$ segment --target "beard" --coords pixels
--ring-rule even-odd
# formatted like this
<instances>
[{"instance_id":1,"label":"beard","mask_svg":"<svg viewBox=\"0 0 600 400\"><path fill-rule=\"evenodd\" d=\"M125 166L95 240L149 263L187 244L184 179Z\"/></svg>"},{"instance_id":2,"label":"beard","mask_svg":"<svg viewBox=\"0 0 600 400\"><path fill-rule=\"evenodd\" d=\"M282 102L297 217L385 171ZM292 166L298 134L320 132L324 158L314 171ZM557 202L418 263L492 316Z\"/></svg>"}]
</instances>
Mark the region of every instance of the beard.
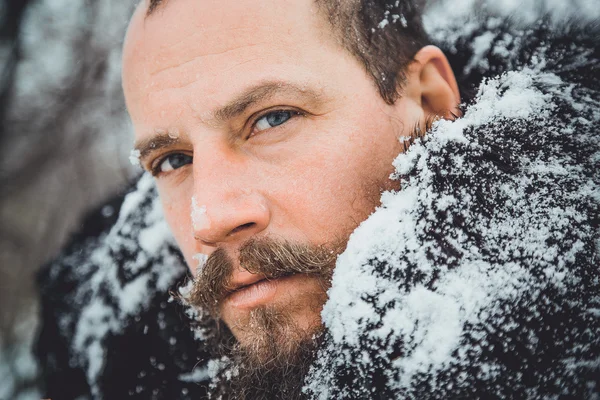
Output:
<instances>
[{"instance_id":1,"label":"beard","mask_svg":"<svg viewBox=\"0 0 600 400\"><path fill-rule=\"evenodd\" d=\"M330 285L336 258L343 248L339 243L331 246L314 246L262 238L248 240L239 250L239 264L249 272L263 275L270 280L300 274L316 279L320 291L310 295L308 300L302 304L286 303L270 304L258 307L250 311L242 324L236 324L237 334L245 337L242 342L235 339L230 331L220 319L219 305L232 291L230 283L235 267L234 262L223 249L218 249L210 255L203 266L198 272L192 289L185 301L201 312L202 318L217 327L212 347L216 357L227 361L214 382L221 382L213 388L214 398L241 399L301 399L303 382L313 360L321 335L320 311L327 298L326 293ZM316 317L308 326L300 327L293 317L298 309L308 310Z\"/></svg>"},{"instance_id":2,"label":"beard","mask_svg":"<svg viewBox=\"0 0 600 400\"><path fill-rule=\"evenodd\" d=\"M218 399L255 400L280 399L299 400L305 398L302 391L304 380L315 358L317 349L321 341L322 333L320 332L307 336L304 331L294 329L293 323L286 321L287 317L278 312L265 308L256 309L252 317L257 328L256 336L261 338L251 346L243 346L235 340L228 340L221 336L220 359L225 361L212 384L210 397ZM280 332L284 329L287 335L278 337L270 328Z\"/></svg>"}]
</instances>

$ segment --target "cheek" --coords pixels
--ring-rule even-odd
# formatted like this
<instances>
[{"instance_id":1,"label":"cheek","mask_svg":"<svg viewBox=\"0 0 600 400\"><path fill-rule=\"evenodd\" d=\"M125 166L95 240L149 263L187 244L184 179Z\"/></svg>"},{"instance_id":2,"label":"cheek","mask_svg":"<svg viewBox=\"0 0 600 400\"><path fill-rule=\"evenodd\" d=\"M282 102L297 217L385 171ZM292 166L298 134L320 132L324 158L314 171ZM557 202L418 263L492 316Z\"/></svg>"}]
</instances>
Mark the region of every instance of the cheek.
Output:
<instances>
[{"instance_id":1,"label":"cheek","mask_svg":"<svg viewBox=\"0 0 600 400\"><path fill-rule=\"evenodd\" d=\"M295 226L300 227L313 243L343 240L371 213L378 204L382 187L389 188L389 176L393 171L392 161L400 150L399 137L402 133L402 126L391 124L386 116L378 116L379 124L360 124L361 121L368 121L373 119L372 113L369 119L356 117L351 124L337 125L336 129L327 132L327 139L319 147L295 158L288 169L288 177L296 177L287 181L287 189L279 194L288 201L283 206L291 217Z\"/></svg>"}]
</instances>

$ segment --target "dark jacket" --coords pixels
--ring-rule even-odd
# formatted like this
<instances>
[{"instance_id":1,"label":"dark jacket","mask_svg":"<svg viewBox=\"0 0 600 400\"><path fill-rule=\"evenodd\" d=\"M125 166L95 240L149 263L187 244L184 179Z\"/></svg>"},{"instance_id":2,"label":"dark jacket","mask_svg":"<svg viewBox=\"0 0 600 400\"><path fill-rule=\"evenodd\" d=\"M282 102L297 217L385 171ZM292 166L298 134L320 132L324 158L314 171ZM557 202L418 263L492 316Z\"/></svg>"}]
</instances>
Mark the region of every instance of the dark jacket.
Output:
<instances>
[{"instance_id":1,"label":"dark jacket","mask_svg":"<svg viewBox=\"0 0 600 400\"><path fill-rule=\"evenodd\" d=\"M600 32L597 21L578 21L542 13L528 22L482 8L465 19L427 27L436 43L445 51L460 82L465 102L464 116L454 122L442 121L395 162L402 189L383 197L382 206L358 228L338 263L323 315L326 337L305 383L307 397L324 399L596 398L600 395L600 104ZM121 208L119 219L111 229L81 240L39 275L44 317L38 350L46 373L47 395L55 400L84 396L109 399L130 398L150 399L203 398L214 369L203 347L203 337L194 337L185 311L168 293L186 280L187 270L172 238L165 229L151 178L143 177Z\"/></svg>"},{"instance_id":2,"label":"dark jacket","mask_svg":"<svg viewBox=\"0 0 600 400\"><path fill-rule=\"evenodd\" d=\"M37 276L41 294L42 320L37 349L45 385L45 397L55 400L83 398L196 399L206 397L206 386L198 383L207 379L206 370L196 366L206 359L190 327L191 319L171 294L188 281L188 271L177 248L169 238L159 214L149 218L156 211L160 212L156 193L150 178L146 177L124 198L119 196L93 213L86 220L81 231L58 260L45 267ZM145 231L153 248L146 252L140 245L140 236Z\"/></svg>"}]
</instances>

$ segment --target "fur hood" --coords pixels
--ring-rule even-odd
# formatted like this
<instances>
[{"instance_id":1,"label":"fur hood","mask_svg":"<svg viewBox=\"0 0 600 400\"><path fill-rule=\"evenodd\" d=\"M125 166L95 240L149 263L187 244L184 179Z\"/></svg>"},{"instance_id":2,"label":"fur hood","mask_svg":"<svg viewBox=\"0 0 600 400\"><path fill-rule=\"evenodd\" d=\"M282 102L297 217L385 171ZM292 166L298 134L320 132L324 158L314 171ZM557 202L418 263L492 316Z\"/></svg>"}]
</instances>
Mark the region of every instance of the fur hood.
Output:
<instances>
[{"instance_id":1,"label":"fur hood","mask_svg":"<svg viewBox=\"0 0 600 400\"><path fill-rule=\"evenodd\" d=\"M402 190L383 193L381 206L353 232L346 250L338 259L328 300L322 313L326 338L304 383L307 397L320 399L407 398L595 398L600 395L600 214L600 47L600 13L591 1L578 4L541 1L517 8L510 2L471 1L460 5L436 3L427 10L425 22L433 41L448 55L463 91L464 115L455 121L441 121L393 162ZM65 381L78 388L73 394L100 398L192 398L204 395L209 381L224 364L209 360L202 350L203 334L186 330L187 320L180 305L169 301L168 290L183 282L187 270L163 219L151 178L144 175L122 205L117 223L107 232L68 253L40 275L45 322L39 346L51 397ZM131 346L126 358L122 353L124 346Z\"/></svg>"},{"instance_id":2,"label":"fur hood","mask_svg":"<svg viewBox=\"0 0 600 400\"><path fill-rule=\"evenodd\" d=\"M600 282L597 277L600 263L600 159L599 104L597 26L575 24L550 13L534 21L515 20L488 8L431 34L451 56L464 86L480 80L475 97L467 102L462 119L437 122L429 134L394 161L402 190L382 196L382 206L352 234L347 251L339 257L323 318L327 331L326 341L307 380L306 388L313 398L555 398L566 394L580 398L591 398L600 393Z\"/></svg>"}]
</instances>

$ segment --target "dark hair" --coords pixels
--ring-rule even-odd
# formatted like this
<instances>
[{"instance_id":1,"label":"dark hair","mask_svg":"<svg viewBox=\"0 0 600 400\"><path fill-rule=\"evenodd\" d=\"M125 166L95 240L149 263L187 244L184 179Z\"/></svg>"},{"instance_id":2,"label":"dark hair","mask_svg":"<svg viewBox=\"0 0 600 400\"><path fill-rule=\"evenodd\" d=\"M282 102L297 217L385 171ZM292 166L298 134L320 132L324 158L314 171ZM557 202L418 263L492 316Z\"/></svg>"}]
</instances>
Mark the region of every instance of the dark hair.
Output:
<instances>
[{"instance_id":1,"label":"dark hair","mask_svg":"<svg viewBox=\"0 0 600 400\"><path fill-rule=\"evenodd\" d=\"M400 91L406 80L406 69L413 60L414 56L421 48L430 43L422 23L422 7L421 0L315 0L322 14L326 16L338 41L348 51L363 65L376 84L382 98L389 104L393 104L400 95ZM147 15L149 15L166 0L150 0Z\"/></svg>"},{"instance_id":2,"label":"dark hair","mask_svg":"<svg viewBox=\"0 0 600 400\"><path fill-rule=\"evenodd\" d=\"M376 84L382 98L389 104L393 104L400 94L400 90L406 79L405 71L416 53L429 42L422 23L420 4L414 0L315 0L327 17L342 46L361 62Z\"/></svg>"}]
</instances>

